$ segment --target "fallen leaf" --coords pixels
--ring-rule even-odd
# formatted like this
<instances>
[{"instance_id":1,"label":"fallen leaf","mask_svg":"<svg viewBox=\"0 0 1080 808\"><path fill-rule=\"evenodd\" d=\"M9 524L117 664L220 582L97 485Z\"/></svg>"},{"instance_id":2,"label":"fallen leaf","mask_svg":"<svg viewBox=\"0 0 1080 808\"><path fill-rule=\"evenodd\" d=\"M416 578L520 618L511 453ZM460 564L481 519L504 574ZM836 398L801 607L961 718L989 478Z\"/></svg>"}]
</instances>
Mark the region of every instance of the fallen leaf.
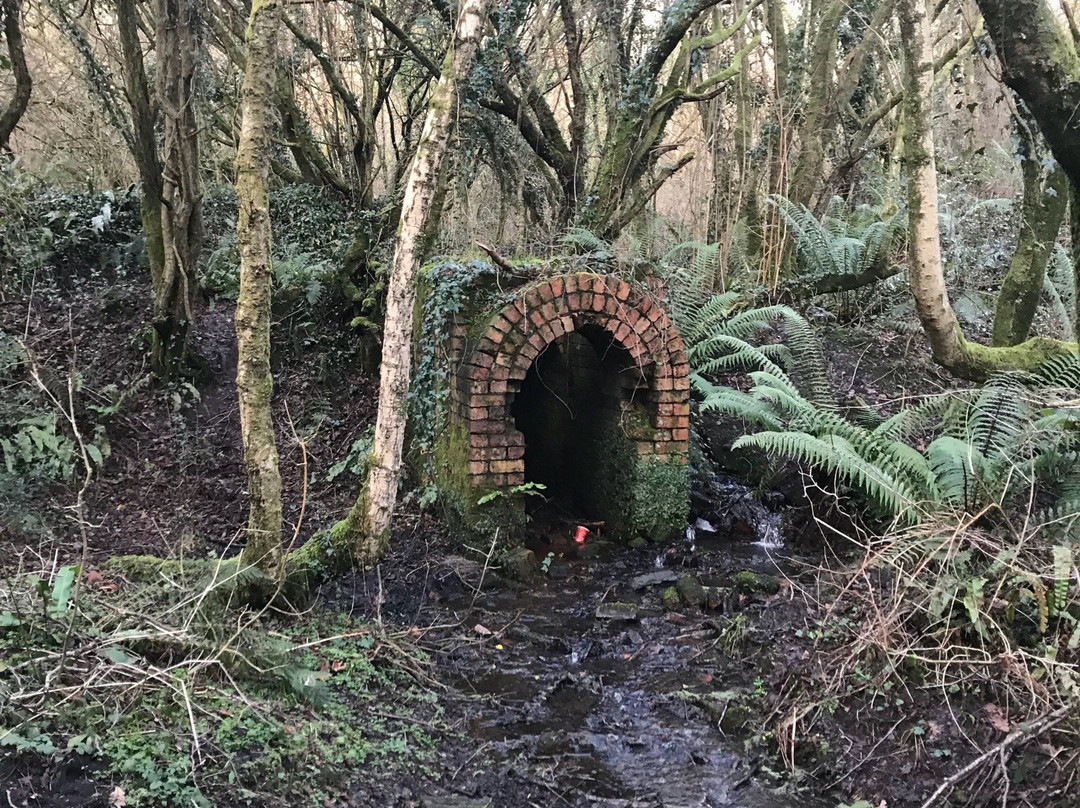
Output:
<instances>
[{"instance_id":1,"label":"fallen leaf","mask_svg":"<svg viewBox=\"0 0 1080 808\"><path fill-rule=\"evenodd\" d=\"M699 678L704 684L708 684L712 682L714 677L710 674L699 674Z\"/></svg>"},{"instance_id":2,"label":"fallen leaf","mask_svg":"<svg viewBox=\"0 0 1080 808\"><path fill-rule=\"evenodd\" d=\"M330 669L335 672L339 672L345 668L345 661L338 659L331 662Z\"/></svg>"},{"instance_id":3,"label":"fallen leaf","mask_svg":"<svg viewBox=\"0 0 1080 808\"><path fill-rule=\"evenodd\" d=\"M115 808L123 808L127 805L125 792L121 787L115 786L111 792L109 798L109 805Z\"/></svg>"},{"instance_id":4,"label":"fallen leaf","mask_svg":"<svg viewBox=\"0 0 1080 808\"><path fill-rule=\"evenodd\" d=\"M90 584L95 584L100 582L103 580L103 576L100 571L95 570L91 570L87 572L86 581Z\"/></svg>"},{"instance_id":5,"label":"fallen leaf","mask_svg":"<svg viewBox=\"0 0 1080 808\"><path fill-rule=\"evenodd\" d=\"M1011 725L1003 708L996 704L990 703L984 704L984 710L991 725L995 728L1002 732L1008 733L1011 729Z\"/></svg>"},{"instance_id":6,"label":"fallen leaf","mask_svg":"<svg viewBox=\"0 0 1080 808\"><path fill-rule=\"evenodd\" d=\"M493 632L481 624L477 623L473 628L475 633L481 636L491 636Z\"/></svg>"}]
</instances>

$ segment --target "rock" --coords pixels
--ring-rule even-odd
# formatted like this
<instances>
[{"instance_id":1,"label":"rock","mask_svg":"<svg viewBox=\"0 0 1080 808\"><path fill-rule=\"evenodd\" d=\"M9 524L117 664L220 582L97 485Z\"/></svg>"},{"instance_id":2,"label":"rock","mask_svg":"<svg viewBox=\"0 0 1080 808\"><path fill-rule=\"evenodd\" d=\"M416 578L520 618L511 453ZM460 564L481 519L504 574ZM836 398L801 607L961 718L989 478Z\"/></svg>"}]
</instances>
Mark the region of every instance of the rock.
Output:
<instances>
[{"instance_id":1,"label":"rock","mask_svg":"<svg viewBox=\"0 0 1080 808\"><path fill-rule=\"evenodd\" d=\"M642 549L648 546L648 541L644 538L639 536L629 541L628 546L632 549Z\"/></svg>"},{"instance_id":2,"label":"rock","mask_svg":"<svg viewBox=\"0 0 1080 808\"><path fill-rule=\"evenodd\" d=\"M535 582L540 576L540 564L534 553L526 548L513 548L508 551L506 561L506 570L509 575L517 580L528 583Z\"/></svg>"},{"instance_id":3,"label":"rock","mask_svg":"<svg viewBox=\"0 0 1080 808\"><path fill-rule=\"evenodd\" d=\"M547 572L548 577L554 580L566 580L569 576L570 568L567 562L553 561L549 566Z\"/></svg>"},{"instance_id":4,"label":"rock","mask_svg":"<svg viewBox=\"0 0 1080 808\"><path fill-rule=\"evenodd\" d=\"M421 799L420 805L424 808L490 808L494 804L490 798L481 798L477 799L440 790L434 793L425 795Z\"/></svg>"},{"instance_id":5,"label":"rock","mask_svg":"<svg viewBox=\"0 0 1080 808\"><path fill-rule=\"evenodd\" d=\"M718 611L727 614L734 611L733 606L737 599L735 592L731 588L710 586L705 588L706 596L706 606L709 610Z\"/></svg>"},{"instance_id":6,"label":"rock","mask_svg":"<svg viewBox=\"0 0 1080 808\"><path fill-rule=\"evenodd\" d=\"M781 588L781 583L778 577L744 570L737 573L735 577L735 585L738 591L746 595L758 594L771 595L777 594Z\"/></svg>"},{"instance_id":7,"label":"rock","mask_svg":"<svg viewBox=\"0 0 1080 808\"><path fill-rule=\"evenodd\" d=\"M662 602L665 609L669 611L674 612L678 610L681 604L681 599L678 590L673 585L664 591L662 597Z\"/></svg>"},{"instance_id":8,"label":"rock","mask_svg":"<svg viewBox=\"0 0 1080 808\"><path fill-rule=\"evenodd\" d=\"M633 604L618 602L613 602L609 603L605 602L597 606L596 613L597 619L616 620L627 620L632 621L638 619L638 608Z\"/></svg>"},{"instance_id":9,"label":"rock","mask_svg":"<svg viewBox=\"0 0 1080 808\"><path fill-rule=\"evenodd\" d=\"M670 570L662 569L656 571L637 576L631 580L630 585L635 590L641 590L649 587L675 583L678 579L677 574Z\"/></svg>"},{"instance_id":10,"label":"rock","mask_svg":"<svg viewBox=\"0 0 1080 808\"><path fill-rule=\"evenodd\" d=\"M675 587L679 595L684 603L691 606L701 606L705 604L707 598L706 592L699 579L693 576L684 576L677 581Z\"/></svg>"}]
</instances>

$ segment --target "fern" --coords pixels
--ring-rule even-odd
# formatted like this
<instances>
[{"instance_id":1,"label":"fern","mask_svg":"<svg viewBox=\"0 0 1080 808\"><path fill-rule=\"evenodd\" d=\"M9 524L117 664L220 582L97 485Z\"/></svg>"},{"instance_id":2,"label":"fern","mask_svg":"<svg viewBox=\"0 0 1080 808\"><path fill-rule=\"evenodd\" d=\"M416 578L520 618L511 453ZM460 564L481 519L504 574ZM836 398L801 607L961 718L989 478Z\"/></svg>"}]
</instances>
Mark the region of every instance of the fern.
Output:
<instances>
[{"instance_id":1,"label":"fern","mask_svg":"<svg viewBox=\"0 0 1080 808\"><path fill-rule=\"evenodd\" d=\"M914 519L914 500L907 486L861 456L848 441L838 436L819 438L804 432L763 432L739 438L732 446L736 449L751 447L760 449L768 453L798 460L812 466L820 467L851 487L857 489L888 513L896 515L905 520Z\"/></svg>"},{"instance_id":2,"label":"fern","mask_svg":"<svg viewBox=\"0 0 1080 808\"><path fill-rule=\"evenodd\" d=\"M807 208L780 196L771 196L769 202L775 205L794 238L801 279L812 280L833 276L856 275L876 267L888 267L896 250L906 234L906 217L900 210L883 217L880 211L864 205L850 211L843 200L838 197L832 199L824 217L820 220Z\"/></svg>"}]
</instances>

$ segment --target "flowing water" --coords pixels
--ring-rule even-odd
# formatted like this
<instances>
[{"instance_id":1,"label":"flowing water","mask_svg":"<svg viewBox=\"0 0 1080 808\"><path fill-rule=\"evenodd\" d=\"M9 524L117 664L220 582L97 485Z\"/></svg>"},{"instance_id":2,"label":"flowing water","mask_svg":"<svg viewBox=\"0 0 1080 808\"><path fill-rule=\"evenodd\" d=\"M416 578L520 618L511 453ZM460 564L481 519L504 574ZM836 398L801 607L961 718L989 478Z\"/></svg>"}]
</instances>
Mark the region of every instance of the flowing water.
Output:
<instances>
[{"instance_id":1,"label":"flowing water","mask_svg":"<svg viewBox=\"0 0 1080 808\"><path fill-rule=\"evenodd\" d=\"M751 536L741 527L737 542L724 534L718 518L700 518L687 529L685 539L661 552L603 546L593 559L554 559L545 584L531 589L484 592L450 606L473 606L468 621L484 639L450 651L441 662L456 671L456 687L473 695L467 732L486 753L524 770L550 794L540 805L577 805L778 808L815 805L803 795L786 795L761 783L736 744L687 696L747 687L743 677L724 658L716 638L727 616L686 606L677 615L663 609L662 592L683 575L693 575L705 583L721 581L741 569L777 574L781 548L776 515L747 500L736 517L752 527ZM729 495L749 494L731 487Z\"/></svg>"}]
</instances>

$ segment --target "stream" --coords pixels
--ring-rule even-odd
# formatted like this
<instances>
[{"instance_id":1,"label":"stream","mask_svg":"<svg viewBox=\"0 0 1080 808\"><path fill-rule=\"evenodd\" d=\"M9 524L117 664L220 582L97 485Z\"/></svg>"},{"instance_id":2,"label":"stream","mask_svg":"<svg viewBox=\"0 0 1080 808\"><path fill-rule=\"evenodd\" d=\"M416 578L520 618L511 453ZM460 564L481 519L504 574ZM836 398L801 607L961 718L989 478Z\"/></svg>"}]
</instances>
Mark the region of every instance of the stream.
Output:
<instances>
[{"instance_id":1,"label":"stream","mask_svg":"<svg viewBox=\"0 0 1080 808\"><path fill-rule=\"evenodd\" d=\"M748 569L776 580L783 563L776 516L749 498L722 517L698 518L679 543L634 549L592 541L578 557L552 556L543 583L528 589L496 582L477 591L466 587L438 603L441 612L463 621L455 637L436 642L432 650L443 679L465 697L465 734L474 745L477 760L493 761L534 789L532 798L519 804L650 808L815 806L804 794L790 794L771 788L756 776L737 739L725 736L716 719L694 703L694 697L753 688L744 668L723 651L727 627L739 628L739 612L770 607L768 596L739 594L729 586L734 574ZM706 607L664 604L663 593L685 576L693 576L713 592ZM468 791L491 801L464 802L436 795L421 804L429 807L507 805L507 800L475 786ZM753 512L733 517L752 525L737 542L729 538L731 514L740 510Z\"/></svg>"}]
</instances>

